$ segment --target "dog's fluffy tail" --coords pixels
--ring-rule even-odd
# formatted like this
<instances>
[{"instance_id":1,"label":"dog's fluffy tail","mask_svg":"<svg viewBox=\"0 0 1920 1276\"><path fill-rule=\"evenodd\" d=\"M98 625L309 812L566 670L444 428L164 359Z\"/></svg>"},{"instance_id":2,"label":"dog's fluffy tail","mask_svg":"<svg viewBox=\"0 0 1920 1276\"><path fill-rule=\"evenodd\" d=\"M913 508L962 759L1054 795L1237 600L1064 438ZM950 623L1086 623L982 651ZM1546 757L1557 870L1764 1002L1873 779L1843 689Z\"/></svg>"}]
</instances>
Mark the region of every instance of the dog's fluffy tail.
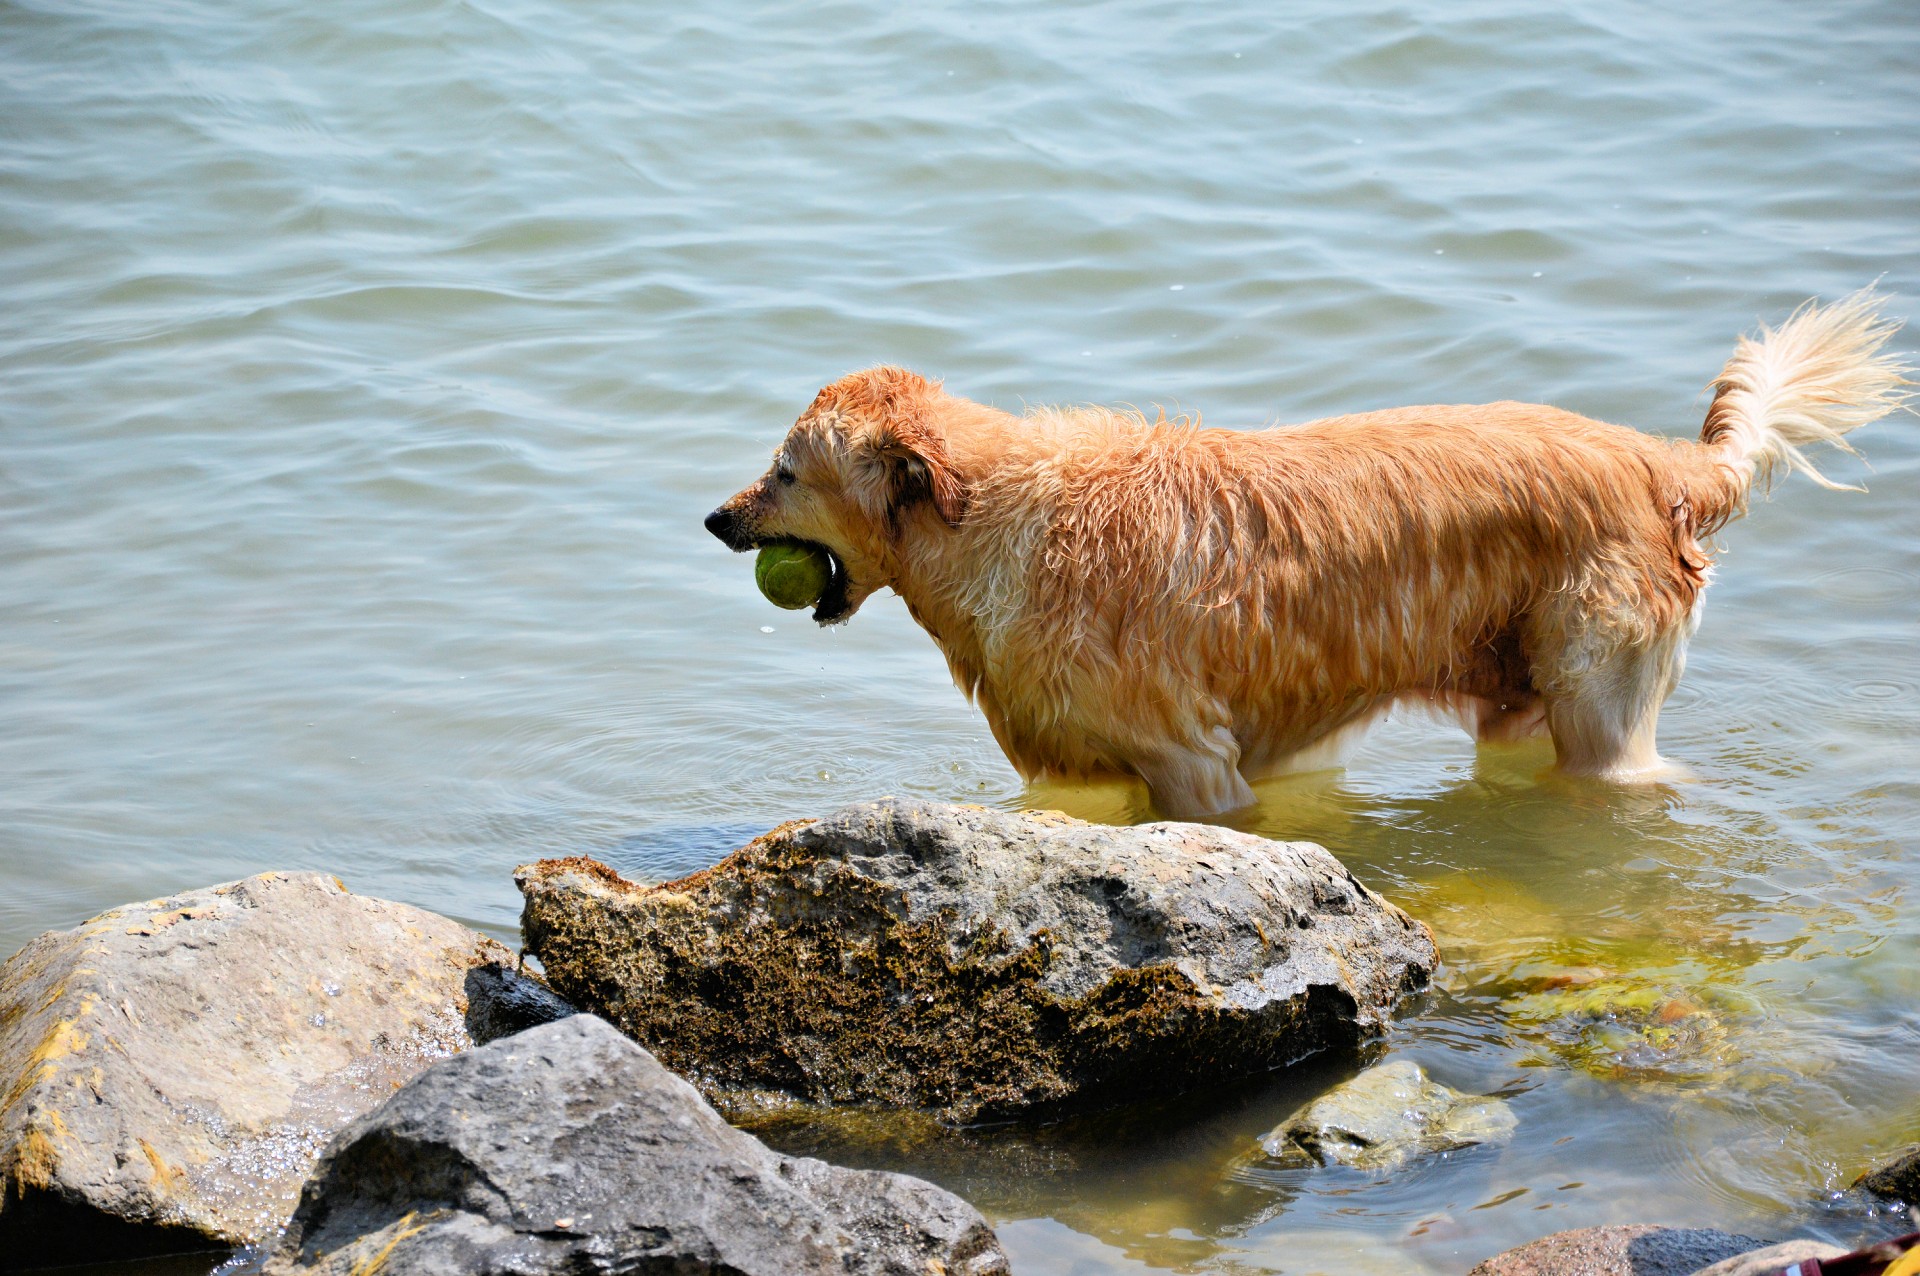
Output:
<instances>
[{"instance_id":1,"label":"dog's fluffy tail","mask_svg":"<svg viewBox=\"0 0 1920 1276\"><path fill-rule=\"evenodd\" d=\"M1801 449L1822 442L1852 453L1846 434L1905 405L1908 367L1896 356L1879 353L1900 324L1879 314L1885 299L1868 287L1832 305L1803 304L1778 331L1763 327L1757 339L1742 337L1716 381L1717 392L1702 429L1701 441L1728 480L1725 507L1711 521L1717 526L1741 511L1755 478L1768 485L1781 467L1802 472L1826 488L1843 488L1820 472Z\"/></svg>"}]
</instances>

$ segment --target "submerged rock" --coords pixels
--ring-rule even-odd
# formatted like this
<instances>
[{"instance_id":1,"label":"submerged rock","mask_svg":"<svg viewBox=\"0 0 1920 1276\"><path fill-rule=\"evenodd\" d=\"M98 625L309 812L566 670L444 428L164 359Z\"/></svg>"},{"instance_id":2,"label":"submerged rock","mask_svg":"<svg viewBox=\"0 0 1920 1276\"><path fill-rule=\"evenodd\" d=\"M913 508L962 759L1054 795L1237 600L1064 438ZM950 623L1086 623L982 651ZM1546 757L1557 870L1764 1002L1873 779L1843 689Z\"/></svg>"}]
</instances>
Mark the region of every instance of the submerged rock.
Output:
<instances>
[{"instance_id":1,"label":"submerged rock","mask_svg":"<svg viewBox=\"0 0 1920 1276\"><path fill-rule=\"evenodd\" d=\"M1768 1246L1768 1241L1715 1230L1642 1225L1610 1225L1556 1233L1492 1257L1475 1266L1467 1276L1689 1276L1712 1264Z\"/></svg>"},{"instance_id":2,"label":"submerged rock","mask_svg":"<svg viewBox=\"0 0 1920 1276\"><path fill-rule=\"evenodd\" d=\"M719 1102L750 1106L789 1097L822 1104L879 1104L926 1109L955 1124L1082 1108L1253 1074L1379 1033L1397 1000L1426 983L1437 960L1429 931L1358 883L1326 850L1203 825L1095 826L1064 817L888 799L772 830L713 868L660 887L640 887L590 859L548 860L519 869L525 938L558 993L618 1025Z\"/></svg>"},{"instance_id":3,"label":"submerged rock","mask_svg":"<svg viewBox=\"0 0 1920 1276\"><path fill-rule=\"evenodd\" d=\"M464 926L414 907L351 894L330 875L270 873L103 913L73 930L40 935L0 968L0 1252L10 1265L69 1263L253 1242L277 1228L292 1210L302 1182L329 1136L432 1061L465 1047L463 979L472 965L512 961L507 949Z\"/></svg>"},{"instance_id":4,"label":"submerged rock","mask_svg":"<svg viewBox=\"0 0 1920 1276\"><path fill-rule=\"evenodd\" d=\"M579 1015L534 1028L438 1064L341 1134L329 1149L264 1274L404 1272L412 1276L468 1276L472 1273L707 1272L749 1276L1004 1276L1008 1264L999 1243L978 1212L957 1196L918 1179L780 1155L727 1123L689 1086L601 1019Z\"/></svg>"},{"instance_id":5,"label":"submerged rock","mask_svg":"<svg viewBox=\"0 0 1920 1276\"><path fill-rule=\"evenodd\" d=\"M1732 990L1707 984L1684 985L1648 974L1589 968L1562 972L1522 995L1507 999L1500 1009L1518 1030L1543 1037L1557 1057L1602 1078L1662 1081L1699 1081L1725 1078L1739 1056L1728 1023L1753 1012L1752 1003Z\"/></svg>"},{"instance_id":6,"label":"submerged rock","mask_svg":"<svg viewBox=\"0 0 1920 1276\"><path fill-rule=\"evenodd\" d=\"M1892 1198L1913 1205L1920 1205L1920 1147L1915 1147L1902 1157L1863 1175L1854 1185L1881 1196Z\"/></svg>"},{"instance_id":7,"label":"submerged rock","mask_svg":"<svg viewBox=\"0 0 1920 1276\"><path fill-rule=\"evenodd\" d=\"M1415 1156L1506 1140L1518 1125L1510 1106L1498 1097L1466 1095L1431 1080L1417 1062L1397 1060L1376 1065L1314 1101L1261 1139L1263 1151L1284 1162L1346 1165L1373 1170L1394 1168Z\"/></svg>"}]
</instances>

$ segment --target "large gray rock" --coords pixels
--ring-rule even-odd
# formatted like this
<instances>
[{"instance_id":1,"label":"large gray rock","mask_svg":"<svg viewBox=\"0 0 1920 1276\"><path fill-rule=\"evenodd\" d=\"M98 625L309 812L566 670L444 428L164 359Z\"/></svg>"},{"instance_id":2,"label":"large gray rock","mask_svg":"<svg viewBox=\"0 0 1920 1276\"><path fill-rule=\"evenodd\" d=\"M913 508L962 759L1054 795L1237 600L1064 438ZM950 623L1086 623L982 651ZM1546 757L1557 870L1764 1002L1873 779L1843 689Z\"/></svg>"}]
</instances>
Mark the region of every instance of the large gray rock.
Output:
<instances>
[{"instance_id":1,"label":"large gray rock","mask_svg":"<svg viewBox=\"0 0 1920 1276\"><path fill-rule=\"evenodd\" d=\"M1903 1201L1915 1205L1920 1205L1920 1147L1916 1147L1903 1156L1862 1176L1854 1185L1879 1195Z\"/></svg>"},{"instance_id":2,"label":"large gray rock","mask_svg":"<svg viewBox=\"0 0 1920 1276\"><path fill-rule=\"evenodd\" d=\"M1285 1163L1343 1164L1372 1171L1395 1168L1415 1156L1507 1140L1518 1124L1510 1106L1496 1097L1466 1095L1431 1080L1416 1061L1396 1060L1376 1065L1318 1098L1261 1139L1262 1150Z\"/></svg>"},{"instance_id":3,"label":"large gray rock","mask_svg":"<svg viewBox=\"0 0 1920 1276\"><path fill-rule=\"evenodd\" d=\"M510 962L507 949L462 925L414 907L351 894L334 878L313 872L270 874L112 910L72 930L40 935L0 968L0 1267L142 1255L256 1241L276 1229L292 1210L301 1183L328 1137L432 1061L465 1047L463 979L472 965Z\"/></svg>"},{"instance_id":4,"label":"large gray rock","mask_svg":"<svg viewBox=\"0 0 1920 1276\"><path fill-rule=\"evenodd\" d=\"M1766 1247L1769 1241L1715 1230L1642 1225L1612 1225L1559 1232L1494 1256L1475 1266L1468 1276L1687 1276L1720 1261Z\"/></svg>"},{"instance_id":5,"label":"large gray rock","mask_svg":"<svg viewBox=\"0 0 1920 1276\"><path fill-rule=\"evenodd\" d=\"M721 1103L749 1107L775 1094L822 1104L875 1104L926 1109L953 1123L1060 1112L1257 1073L1379 1033L1398 1000L1427 982L1437 959L1429 930L1361 885L1325 850L1192 823L1110 828L1063 817L889 799L774 829L713 868L659 887L637 886L590 859L549 860L520 868L523 934L555 990L575 1005L608 1018Z\"/></svg>"},{"instance_id":6,"label":"large gray rock","mask_svg":"<svg viewBox=\"0 0 1920 1276\"><path fill-rule=\"evenodd\" d=\"M264 1274L350 1276L378 1270L386 1276L582 1276L589 1273L674 1273L686 1276L1005 1276L1006 1256L977 1210L947 1191L904 1175L852 1170L779 1154L725 1122L692 1088L603 1021L581 1014L527 1030L434 1066L336 1138L321 1163Z\"/></svg>"}]
</instances>

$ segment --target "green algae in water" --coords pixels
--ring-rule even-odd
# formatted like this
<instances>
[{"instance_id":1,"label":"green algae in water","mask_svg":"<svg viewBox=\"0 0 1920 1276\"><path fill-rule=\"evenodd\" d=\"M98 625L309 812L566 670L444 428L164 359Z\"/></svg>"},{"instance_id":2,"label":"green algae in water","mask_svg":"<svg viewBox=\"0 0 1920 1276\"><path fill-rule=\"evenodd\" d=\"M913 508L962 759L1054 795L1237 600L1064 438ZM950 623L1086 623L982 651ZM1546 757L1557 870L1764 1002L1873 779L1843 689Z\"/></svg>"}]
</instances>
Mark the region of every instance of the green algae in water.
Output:
<instances>
[{"instance_id":1,"label":"green algae in water","mask_svg":"<svg viewBox=\"0 0 1920 1276\"><path fill-rule=\"evenodd\" d=\"M1656 946L1637 950L1625 947L1605 955L1576 950L1568 960L1519 977L1518 988L1503 999L1498 1009L1517 1030L1544 1045L1551 1056L1601 1078L1681 1082L1735 1082L1744 1057L1743 1040L1762 1018L1759 1002L1737 985L1742 973L1738 967L1721 968Z\"/></svg>"},{"instance_id":2,"label":"green algae in water","mask_svg":"<svg viewBox=\"0 0 1920 1276\"><path fill-rule=\"evenodd\" d=\"M1502 1006L1514 1023L1539 1032L1555 1055L1597 1076L1670 1079L1707 1079L1722 1076L1731 1064L1728 1031L1716 1013L1689 990L1669 985L1642 984L1629 979L1612 979L1583 989L1530 994Z\"/></svg>"}]
</instances>

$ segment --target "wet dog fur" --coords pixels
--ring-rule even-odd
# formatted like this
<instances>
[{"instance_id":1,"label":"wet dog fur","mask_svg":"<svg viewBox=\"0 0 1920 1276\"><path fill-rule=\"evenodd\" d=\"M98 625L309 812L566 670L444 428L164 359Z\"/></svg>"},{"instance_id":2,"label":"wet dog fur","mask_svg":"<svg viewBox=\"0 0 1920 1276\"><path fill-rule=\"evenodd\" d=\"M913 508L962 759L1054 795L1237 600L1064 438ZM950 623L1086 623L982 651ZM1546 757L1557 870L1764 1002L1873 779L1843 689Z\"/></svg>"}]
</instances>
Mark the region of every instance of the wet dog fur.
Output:
<instances>
[{"instance_id":1,"label":"wet dog fur","mask_svg":"<svg viewBox=\"0 0 1920 1276\"><path fill-rule=\"evenodd\" d=\"M707 528L737 551L788 539L827 548L836 570L813 618L841 624L877 589L893 589L944 653L958 687L979 705L1007 757L1027 779L1138 775L1166 815L1204 819L1251 805L1250 780L1339 764L1368 727L1401 702L1445 711L1483 742L1550 734L1562 771L1632 783L1660 777L1656 718L1681 673L1711 568L1704 540L1744 510L1752 486L1787 468L1829 485L1800 449L1829 442L1899 406L1903 367L1878 351L1897 325L1881 321L1871 292L1828 307L1805 306L1778 330L1743 339L1722 371L1699 441L1669 440L1533 403L1406 407L1249 432L1096 407L1005 412L954 395L913 371L878 366L827 385L784 437L768 472L708 516Z\"/></svg>"}]
</instances>

